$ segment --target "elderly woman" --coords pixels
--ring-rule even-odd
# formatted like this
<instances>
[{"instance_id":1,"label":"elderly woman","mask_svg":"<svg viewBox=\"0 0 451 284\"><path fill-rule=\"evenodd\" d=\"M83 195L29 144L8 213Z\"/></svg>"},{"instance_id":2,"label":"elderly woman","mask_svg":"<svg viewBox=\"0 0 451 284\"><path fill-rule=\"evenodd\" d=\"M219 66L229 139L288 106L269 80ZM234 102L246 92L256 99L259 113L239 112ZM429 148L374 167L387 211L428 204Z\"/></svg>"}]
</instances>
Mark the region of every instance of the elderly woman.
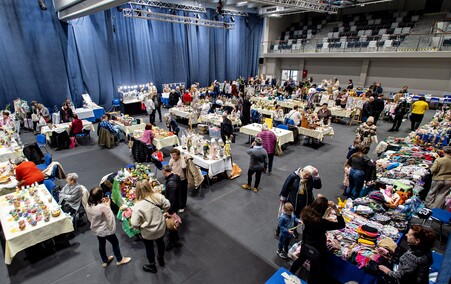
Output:
<instances>
[{"instance_id":1,"label":"elderly woman","mask_svg":"<svg viewBox=\"0 0 451 284\"><path fill-rule=\"evenodd\" d=\"M63 211L70 214L70 215L74 215L78 210L80 206L82 197L82 189L80 184L78 184L78 175L75 173L68 173L66 180L67 184L63 188L59 194L59 202L58 202L61 206Z\"/></svg>"},{"instance_id":2,"label":"elderly woman","mask_svg":"<svg viewBox=\"0 0 451 284\"><path fill-rule=\"evenodd\" d=\"M322 185L321 180L319 176L318 171L315 167L309 165L298 169L291 173L286 179L284 183L281 191L279 195L281 203L289 202L294 205L295 211L294 210L295 216L299 218L301 213L302 209L313 202L314 198L313 191L314 188L321 189ZM294 231L296 237L298 232Z\"/></svg>"},{"instance_id":3,"label":"elderly woman","mask_svg":"<svg viewBox=\"0 0 451 284\"><path fill-rule=\"evenodd\" d=\"M22 157L18 157L15 161L16 168L15 169L16 175L16 179L18 182L18 186L26 186L34 184L36 182L40 183L44 180L44 176L42 172L36 167L35 163L31 162L32 161L27 161Z\"/></svg>"},{"instance_id":4,"label":"elderly woman","mask_svg":"<svg viewBox=\"0 0 451 284\"><path fill-rule=\"evenodd\" d=\"M360 138L361 142L362 145L366 147L370 147L371 143L377 143L377 127L374 123L374 119L371 115L366 121L359 125L359 126L356 131L356 137Z\"/></svg>"}]
</instances>

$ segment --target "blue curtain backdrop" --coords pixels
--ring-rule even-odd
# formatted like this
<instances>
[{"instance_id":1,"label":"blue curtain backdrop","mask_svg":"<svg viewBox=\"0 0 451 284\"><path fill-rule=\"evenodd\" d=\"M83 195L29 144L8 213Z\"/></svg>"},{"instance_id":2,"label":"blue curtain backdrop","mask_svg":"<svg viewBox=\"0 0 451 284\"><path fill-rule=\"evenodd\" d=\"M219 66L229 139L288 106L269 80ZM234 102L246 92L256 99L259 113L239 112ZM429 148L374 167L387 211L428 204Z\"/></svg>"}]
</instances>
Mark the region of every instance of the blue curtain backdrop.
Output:
<instances>
[{"instance_id":1,"label":"blue curtain backdrop","mask_svg":"<svg viewBox=\"0 0 451 284\"><path fill-rule=\"evenodd\" d=\"M247 20L242 17L235 17L235 30L229 30L127 18L115 9L106 11L65 23L59 21L52 7L48 5L49 10L41 11L35 1L1 0L0 5L0 51L3 56L0 59L0 108L19 97L28 101L35 100L42 102L47 106L60 105L68 96L80 107L82 103L81 93L89 93L94 102L109 107L113 98L118 97L117 86L153 82L161 92L161 84L173 82L200 83L203 87L215 80L233 80L240 76L246 77L257 74L259 50L263 26L263 20L252 14ZM210 19L214 18L214 10L210 10L201 17ZM156 12L169 13L166 9L152 10Z\"/></svg>"}]
</instances>

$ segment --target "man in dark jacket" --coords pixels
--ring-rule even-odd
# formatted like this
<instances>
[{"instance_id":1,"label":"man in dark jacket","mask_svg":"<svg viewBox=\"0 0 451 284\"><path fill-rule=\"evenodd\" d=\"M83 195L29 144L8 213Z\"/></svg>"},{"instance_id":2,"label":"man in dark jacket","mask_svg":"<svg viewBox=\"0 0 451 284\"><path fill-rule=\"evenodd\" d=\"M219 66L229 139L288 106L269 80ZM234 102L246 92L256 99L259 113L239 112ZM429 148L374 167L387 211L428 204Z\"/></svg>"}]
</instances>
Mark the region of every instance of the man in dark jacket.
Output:
<instances>
[{"instance_id":1,"label":"man in dark jacket","mask_svg":"<svg viewBox=\"0 0 451 284\"><path fill-rule=\"evenodd\" d=\"M170 215L177 213L180 208L181 196L181 181L180 177L176 174L172 172L172 168L169 164L162 167L162 172L165 177L166 181L165 186L166 187L165 192L165 196L170 202L170 207L167 212ZM178 246L179 237L178 235L178 231L174 231L168 230L169 234L169 242L167 246L166 245L166 250L170 250L174 247Z\"/></svg>"},{"instance_id":2,"label":"man in dark jacket","mask_svg":"<svg viewBox=\"0 0 451 284\"><path fill-rule=\"evenodd\" d=\"M375 98L372 104L372 107L373 111L372 115L374 118L374 124L376 125L380 115L383 111L385 106L385 103L383 99L383 94L378 94L377 98Z\"/></svg>"},{"instance_id":3,"label":"man in dark jacket","mask_svg":"<svg viewBox=\"0 0 451 284\"><path fill-rule=\"evenodd\" d=\"M402 122L404 116L408 111L409 107L404 97L402 97L398 103L395 109L395 115L392 127L387 131L391 132L395 131L398 132Z\"/></svg>"},{"instance_id":4,"label":"man in dark jacket","mask_svg":"<svg viewBox=\"0 0 451 284\"><path fill-rule=\"evenodd\" d=\"M295 210L294 212L295 216L299 218L301 212L304 207L312 203L314 199L313 190L314 188L321 189L322 183L316 168L312 166L306 166L306 167L298 169L290 174L286 179L283 185L280 195L280 199L283 203L288 202L294 205ZM297 238L297 233L295 230L295 235Z\"/></svg>"},{"instance_id":5,"label":"man in dark jacket","mask_svg":"<svg viewBox=\"0 0 451 284\"><path fill-rule=\"evenodd\" d=\"M247 150L247 154L250 155L249 167L248 172L248 179L247 184L242 185L242 188L246 190L251 190L258 193L258 187L260 183L260 179L263 172L267 170L268 160L268 156L266 150L262 146L263 143L261 138L256 137L250 148ZM254 187L251 187L252 177L255 172L256 176Z\"/></svg>"},{"instance_id":6,"label":"man in dark jacket","mask_svg":"<svg viewBox=\"0 0 451 284\"><path fill-rule=\"evenodd\" d=\"M244 98L243 104L242 115L241 122L242 120L242 125L246 125L250 123L251 105L251 101L250 103L249 97L247 94Z\"/></svg>"},{"instance_id":7,"label":"man in dark jacket","mask_svg":"<svg viewBox=\"0 0 451 284\"><path fill-rule=\"evenodd\" d=\"M365 102L362 107L362 122L366 122L367 118L373 115L373 107L374 97L372 97L372 96L367 99L369 100Z\"/></svg>"},{"instance_id":8,"label":"man in dark jacket","mask_svg":"<svg viewBox=\"0 0 451 284\"><path fill-rule=\"evenodd\" d=\"M222 119L223 119L220 126L221 126L221 138L225 144L226 141L226 138L232 139L233 131L233 126L231 121L228 117L226 113L222 115Z\"/></svg>"}]
</instances>

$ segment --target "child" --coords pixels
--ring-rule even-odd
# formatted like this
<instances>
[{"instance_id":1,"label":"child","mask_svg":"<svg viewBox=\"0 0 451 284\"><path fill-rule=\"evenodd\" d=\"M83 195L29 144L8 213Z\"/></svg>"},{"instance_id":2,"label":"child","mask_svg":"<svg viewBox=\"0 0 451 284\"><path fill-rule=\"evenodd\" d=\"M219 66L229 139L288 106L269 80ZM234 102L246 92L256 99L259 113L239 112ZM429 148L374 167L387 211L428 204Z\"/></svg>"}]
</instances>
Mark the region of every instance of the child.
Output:
<instances>
[{"instance_id":1,"label":"child","mask_svg":"<svg viewBox=\"0 0 451 284\"><path fill-rule=\"evenodd\" d=\"M110 208L110 200L108 197L104 197L102 189L100 187L96 187L91 189L88 201L89 206L86 209L87 216L91 224L91 231L97 236L99 243L99 250L102 261L102 267L106 267L113 261L114 257L109 255L107 258L106 249L106 241L108 240L112 244L113 252L116 257L118 266L125 264L131 261L131 257L122 257L119 246L119 242L115 234L116 224L114 215Z\"/></svg>"},{"instance_id":2,"label":"child","mask_svg":"<svg viewBox=\"0 0 451 284\"><path fill-rule=\"evenodd\" d=\"M285 259L288 257L287 253L289 244L294 231L295 224L301 223L301 220L295 217L294 212L293 214L294 209L293 205L289 202L285 202L283 210L285 211L281 215L279 219L279 223L280 233L277 253L281 258Z\"/></svg>"}]
</instances>

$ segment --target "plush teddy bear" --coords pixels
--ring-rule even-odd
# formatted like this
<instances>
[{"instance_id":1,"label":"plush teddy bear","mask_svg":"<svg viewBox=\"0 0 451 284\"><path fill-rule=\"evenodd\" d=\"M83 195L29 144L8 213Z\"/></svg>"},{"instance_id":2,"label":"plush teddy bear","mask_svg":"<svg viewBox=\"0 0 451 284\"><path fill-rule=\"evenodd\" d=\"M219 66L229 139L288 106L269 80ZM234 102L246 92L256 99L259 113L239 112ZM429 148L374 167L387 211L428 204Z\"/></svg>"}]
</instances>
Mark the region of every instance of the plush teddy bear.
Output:
<instances>
[{"instance_id":1,"label":"plush teddy bear","mask_svg":"<svg viewBox=\"0 0 451 284\"><path fill-rule=\"evenodd\" d=\"M407 199L409 198L410 192L411 191L405 192L401 191L397 191L393 196L392 201L389 205L390 208L395 208L399 205L400 205L404 204Z\"/></svg>"}]
</instances>

